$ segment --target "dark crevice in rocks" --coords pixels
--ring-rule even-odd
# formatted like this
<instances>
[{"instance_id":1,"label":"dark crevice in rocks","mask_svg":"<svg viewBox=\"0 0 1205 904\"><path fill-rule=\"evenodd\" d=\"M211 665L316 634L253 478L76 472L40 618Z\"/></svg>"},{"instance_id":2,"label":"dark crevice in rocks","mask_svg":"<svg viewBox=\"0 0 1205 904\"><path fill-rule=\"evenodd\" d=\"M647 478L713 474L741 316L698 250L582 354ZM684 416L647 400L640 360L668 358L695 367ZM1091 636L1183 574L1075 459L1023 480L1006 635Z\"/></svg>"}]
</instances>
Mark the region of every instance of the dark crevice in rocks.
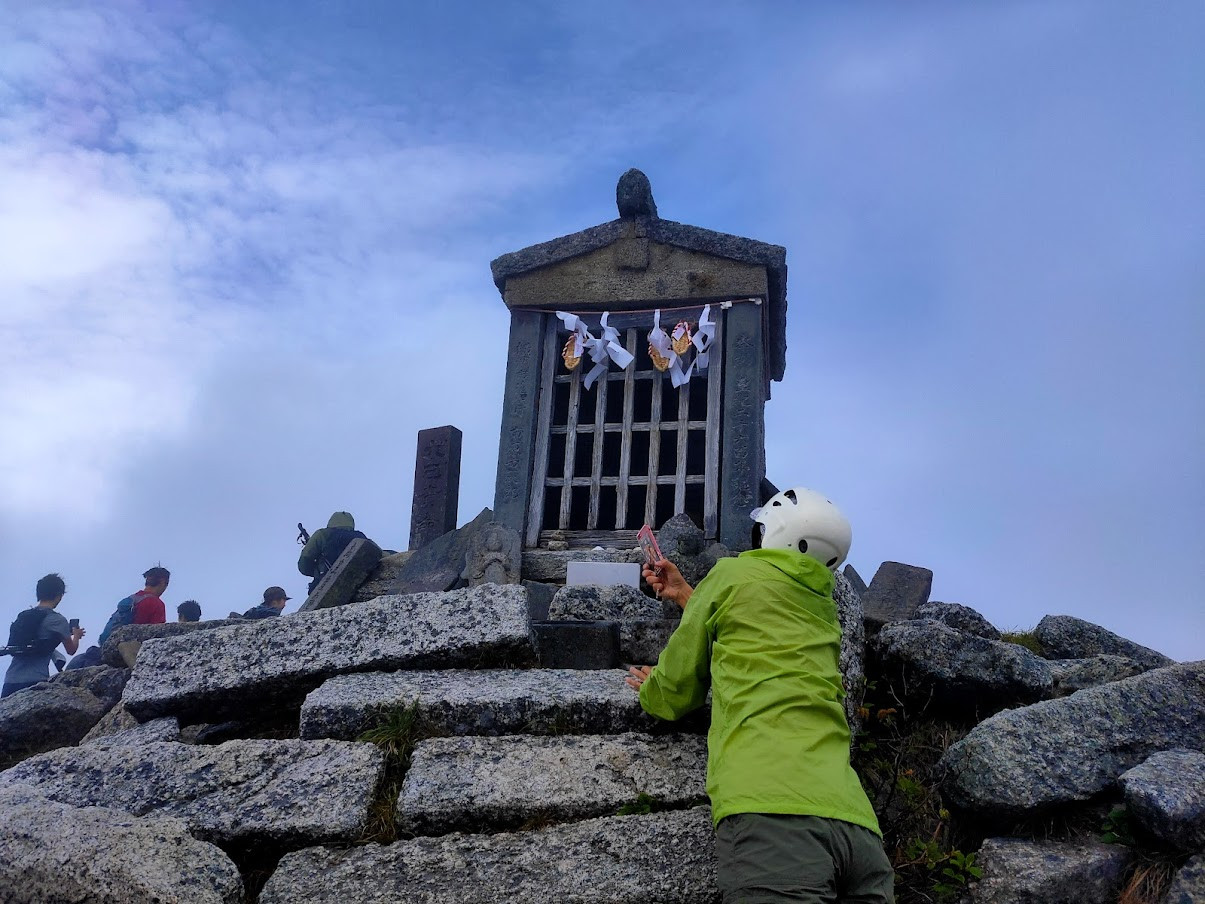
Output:
<instances>
[{"instance_id":1,"label":"dark crevice in rocks","mask_svg":"<svg viewBox=\"0 0 1205 904\"><path fill-rule=\"evenodd\" d=\"M289 851L280 847L220 845L235 864L242 878L244 886L244 901L248 904L256 904L265 884L276 869L280 859Z\"/></svg>"}]
</instances>

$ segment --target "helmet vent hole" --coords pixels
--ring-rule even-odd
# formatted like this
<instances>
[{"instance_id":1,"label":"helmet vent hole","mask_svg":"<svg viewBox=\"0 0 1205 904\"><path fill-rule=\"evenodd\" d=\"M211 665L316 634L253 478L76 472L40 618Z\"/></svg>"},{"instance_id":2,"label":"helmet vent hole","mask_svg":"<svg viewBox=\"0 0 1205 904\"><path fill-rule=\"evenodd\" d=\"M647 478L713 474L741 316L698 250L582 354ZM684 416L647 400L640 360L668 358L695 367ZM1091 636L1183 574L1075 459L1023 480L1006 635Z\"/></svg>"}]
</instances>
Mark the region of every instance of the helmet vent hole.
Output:
<instances>
[{"instance_id":1,"label":"helmet vent hole","mask_svg":"<svg viewBox=\"0 0 1205 904\"><path fill-rule=\"evenodd\" d=\"M794 504L798 504L798 499L796 494L793 489L789 489L784 491L783 495L787 498Z\"/></svg>"},{"instance_id":2,"label":"helmet vent hole","mask_svg":"<svg viewBox=\"0 0 1205 904\"><path fill-rule=\"evenodd\" d=\"M776 507L780 507L782 504L779 500L774 500L771 504Z\"/></svg>"},{"instance_id":3,"label":"helmet vent hole","mask_svg":"<svg viewBox=\"0 0 1205 904\"><path fill-rule=\"evenodd\" d=\"M839 559L835 556L826 562L826 567L830 568L830 569L834 567L838 560Z\"/></svg>"},{"instance_id":4,"label":"helmet vent hole","mask_svg":"<svg viewBox=\"0 0 1205 904\"><path fill-rule=\"evenodd\" d=\"M806 553L808 550L808 543L806 539L800 539L798 543L798 548L801 553Z\"/></svg>"}]
</instances>

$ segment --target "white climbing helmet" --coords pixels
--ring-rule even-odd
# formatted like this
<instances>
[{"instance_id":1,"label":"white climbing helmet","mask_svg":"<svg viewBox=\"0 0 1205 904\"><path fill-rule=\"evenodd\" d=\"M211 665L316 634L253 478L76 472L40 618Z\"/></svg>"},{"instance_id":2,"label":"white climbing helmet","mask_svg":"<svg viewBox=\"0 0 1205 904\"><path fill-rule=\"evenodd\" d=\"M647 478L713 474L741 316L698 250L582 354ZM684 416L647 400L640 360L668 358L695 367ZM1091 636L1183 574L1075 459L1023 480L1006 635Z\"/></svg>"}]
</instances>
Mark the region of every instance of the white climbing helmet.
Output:
<instances>
[{"instance_id":1,"label":"white climbing helmet","mask_svg":"<svg viewBox=\"0 0 1205 904\"><path fill-rule=\"evenodd\" d=\"M833 571L842 564L847 556L852 542L852 530L849 522L837 507L823 495L805 487L796 487L778 493L753 514L754 521L761 526L761 548L795 550L815 558Z\"/></svg>"}]
</instances>

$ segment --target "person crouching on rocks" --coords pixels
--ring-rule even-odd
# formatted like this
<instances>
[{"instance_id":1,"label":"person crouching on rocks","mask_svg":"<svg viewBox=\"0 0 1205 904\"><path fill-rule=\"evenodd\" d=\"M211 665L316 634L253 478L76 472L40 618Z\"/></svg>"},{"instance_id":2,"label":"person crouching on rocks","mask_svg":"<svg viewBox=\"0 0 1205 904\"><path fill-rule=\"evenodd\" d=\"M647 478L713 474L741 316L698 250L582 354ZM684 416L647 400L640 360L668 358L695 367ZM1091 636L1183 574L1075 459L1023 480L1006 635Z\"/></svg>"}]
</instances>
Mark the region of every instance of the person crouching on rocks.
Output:
<instances>
[{"instance_id":1,"label":"person crouching on rocks","mask_svg":"<svg viewBox=\"0 0 1205 904\"><path fill-rule=\"evenodd\" d=\"M249 619L259 619L277 617L282 613L289 598L283 588L276 586L271 586L264 591L263 602L244 613L242 618Z\"/></svg>"},{"instance_id":2,"label":"person crouching on rocks","mask_svg":"<svg viewBox=\"0 0 1205 904\"><path fill-rule=\"evenodd\" d=\"M60 642L68 654L74 655L85 632L76 622L72 624L63 616L55 611L66 592L65 582L59 575L51 573L39 580L36 585L37 606L20 613L10 629L9 643L12 654L12 662L6 672L0 697L6 697L47 679L50 660Z\"/></svg>"},{"instance_id":3,"label":"person crouching on rocks","mask_svg":"<svg viewBox=\"0 0 1205 904\"><path fill-rule=\"evenodd\" d=\"M894 873L884 851L877 818L849 759L851 738L842 703L844 694L839 664L841 632L833 595L833 572L846 558L853 537L848 521L828 499L804 487L775 494L754 516L753 550L719 561L695 589L687 583L676 566L664 558L642 572L660 598L670 599L685 610L681 621L654 666L631 667L627 683L638 691L642 709L659 719L676 720L704 704L709 688L712 696L706 783L716 830L718 878L725 904L741 901L845 902L892 903Z\"/></svg>"}]
</instances>

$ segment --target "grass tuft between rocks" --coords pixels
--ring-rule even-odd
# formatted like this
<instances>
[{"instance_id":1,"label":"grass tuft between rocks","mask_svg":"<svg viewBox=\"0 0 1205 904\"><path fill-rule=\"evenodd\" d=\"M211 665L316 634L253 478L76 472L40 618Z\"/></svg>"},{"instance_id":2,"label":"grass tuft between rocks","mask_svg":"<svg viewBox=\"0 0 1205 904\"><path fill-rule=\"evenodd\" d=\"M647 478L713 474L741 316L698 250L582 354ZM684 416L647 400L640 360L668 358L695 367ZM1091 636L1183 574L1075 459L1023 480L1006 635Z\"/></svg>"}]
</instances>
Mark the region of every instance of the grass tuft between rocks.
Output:
<instances>
[{"instance_id":1,"label":"grass tuft between rocks","mask_svg":"<svg viewBox=\"0 0 1205 904\"><path fill-rule=\"evenodd\" d=\"M1033 630L1020 630L1014 631L1002 632L1001 637L1002 641L1024 647L1035 654L1041 657L1045 657L1045 653Z\"/></svg>"},{"instance_id":2,"label":"grass tuft between rocks","mask_svg":"<svg viewBox=\"0 0 1205 904\"><path fill-rule=\"evenodd\" d=\"M398 840L399 836L396 820L396 805L415 745L419 739L418 701L411 706L386 708L379 714L377 724L360 735L358 741L375 744L382 750L386 757L384 775L374 800L369 809L369 820L358 843L374 843L387 844Z\"/></svg>"}]
</instances>

